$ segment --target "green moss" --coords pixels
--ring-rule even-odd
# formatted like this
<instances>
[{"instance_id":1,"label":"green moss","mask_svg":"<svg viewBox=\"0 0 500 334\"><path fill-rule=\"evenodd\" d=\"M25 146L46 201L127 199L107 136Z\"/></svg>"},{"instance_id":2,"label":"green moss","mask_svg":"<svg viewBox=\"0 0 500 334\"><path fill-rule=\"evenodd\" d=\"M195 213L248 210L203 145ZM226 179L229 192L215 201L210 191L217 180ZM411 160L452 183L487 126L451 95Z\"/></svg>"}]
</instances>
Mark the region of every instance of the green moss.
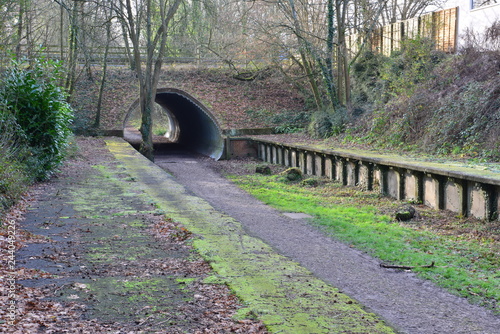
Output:
<instances>
[{"instance_id":1,"label":"green moss","mask_svg":"<svg viewBox=\"0 0 500 334\"><path fill-rule=\"evenodd\" d=\"M177 278L176 281L182 284L186 284L187 285L191 283L196 281L198 279L194 278Z\"/></svg>"},{"instance_id":2,"label":"green moss","mask_svg":"<svg viewBox=\"0 0 500 334\"><path fill-rule=\"evenodd\" d=\"M238 320L242 320L252 318L256 318L251 309L246 307L244 307L239 309L238 309L234 316L233 314L233 319Z\"/></svg>"},{"instance_id":3,"label":"green moss","mask_svg":"<svg viewBox=\"0 0 500 334\"><path fill-rule=\"evenodd\" d=\"M226 284L226 280L224 278L217 275L211 275L207 277L203 280L204 285L205 284Z\"/></svg>"}]
</instances>

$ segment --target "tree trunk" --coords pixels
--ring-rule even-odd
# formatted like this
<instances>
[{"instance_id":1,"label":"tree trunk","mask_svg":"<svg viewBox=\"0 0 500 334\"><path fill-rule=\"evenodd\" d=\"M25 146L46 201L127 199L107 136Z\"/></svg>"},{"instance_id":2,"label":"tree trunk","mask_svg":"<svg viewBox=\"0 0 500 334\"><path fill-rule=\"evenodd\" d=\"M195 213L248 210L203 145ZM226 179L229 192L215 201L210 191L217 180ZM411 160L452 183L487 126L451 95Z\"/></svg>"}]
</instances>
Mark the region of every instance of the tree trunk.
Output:
<instances>
[{"instance_id":1,"label":"tree trunk","mask_svg":"<svg viewBox=\"0 0 500 334\"><path fill-rule=\"evenodd\" d=\"M303 30L299 21L296 10L294 0L288 0L290 7L291 13L291 17L293 21L294 30L294 34L296 35L299 46L299 51L301 58L302 62L302 66L306 73L307 78L310 85L313 96L318 109L323 109L323 103L316 80L315 81L313 68L309 59L307 56L306 51L308 48L307 43L301 33Z\"/></svg>"},{"instance_id":2,"label":"tree trunk","mask_svg":"<svg viewBox=\"0 0 500 334\"><path fill-rule=\"evenodd\" d=\"M100 84L99 91L96 114L94 122L94 127L99 129L100 125L101 111L102 107L102 103L107 75L107 64L108 58L111 39L111 27L112 9L110 9L110 13L106 15L106 42L104 54L103 58L102 75Z\"/></svg>"},{"instance_id":3,"label":"tree trunk","mask_svg":"<svg viewBox=\"0 0 500 334\"><path fill-rule=\"evenodd\" d=\"M350 85L348 57L346 41L346 21L348 5L348 1L336 0L337 29L337 40L338 44L337 49L337 67L338 71L337 75L338 85L338 98L341 103L345 105L350 105Z\"/></svg>"},{"instance_id":4,"label":"tree trunk","mask_svg":"<svg viewBox=\"0 0 500 334\"><path fill-rule=\"evenodd\" d=\"M333 64L334 52L334 44L335 28L334 23L335 11L333 1L335 0L328 0L327 7L327 25L328 29L327 40L326 68L322 69L325 82L330 101L331 107L335 110L338 106L338 99L336 90L334 82L334 68Z\"/></svg>"},{"instance_id":5,"label":"tree trunk","mask_svg":"<svg viewBox=\"0 0 500 334\"><path fill-rule=\"evenodd\" d=\"M140 151L143 155L152 161L154 160L152 135L152 112L154 107L156 91L165 52L168 28L169 23L173 18L182 0L175 0L166 12L166 1L159 1L160 8L159 8L161 24L153 36L152 20L153 4L151 0L146 1L145 20L146 32L145 36L141 36L141 32L140 28L141 24L138 17L134 16L134 10L132 6L131 0L126 0L125 7L126 12L122 18L128 25L128 30L133 46L133 52L140 89L141 123L140 129L142 140ZM141 37L146 39L147 47L147 58L144 70L141 65L140 43Z\"/></svg>"},{"instance_id":6,"label":"tree trunk","mask_svg":"<svg viewBox=\"0 0 500 334\"><path fill-rule=\"evenodd\" d=\"M154 103L153 96L151 96L151 87L145 88L146 92L143 100L141 104L141 125L140 129L142 140L140 147L140 153L150 160L154 162L154 152L152 130L152 112L154 107Z\"/></svg>"},{"instance_id":7,"label":"tree trunk","mask_svg":"<svg viewBox=\"0 0 500 334\"><path fill-rule=\"evenodd\" d=\"M70 25L70 29L68 51L68 73L65 86L68 92L69 96L73 93L76 76L76 67L78 59L78 36L79 32L78 21L78 0L73 0L73 4L71 12L69 21Z\"/></svg>"},{"instance_id":8,"label":"tree trunk","mask_svg":"<svg viewBox=\"0 0 500 334\"><path fill-rule=\"evenodd\" d=\"M60 6L60 48L60 61L63 61L64 59L64 32L63 34L64 28L64 7L62 6Z\"/></svg>"},{"instance_id":9,"label":"tree trunk","mask_svg":"<svg viewBox=\"0 0 500 334\"><path fill-rule=\"evenodd\" d=\"M26 5L25 0L21 0L19 3L18 21L17 32L17 42L15 54L17 59L21 59L21 45L23 37L24 21L26 10Z\"/></svg>"},{"instance_id":10,"label":"tree trunk","mask_svg":"<svg viewBox=\"0 0 500 334\"><path fill-rule=\"evenodd\" d=\"M125 24L124 20L120 20L121 24L123 40L124 40L127 57L129 60L130 69L133 71L137 70L136 69L136 63L133 52L132 51L130 47L129 39L129 35L126 24ZM120 7L119 9L120 13L124 13L124 5L122 1L119 1L119 5Z\"/></svg>"}]
</instances>

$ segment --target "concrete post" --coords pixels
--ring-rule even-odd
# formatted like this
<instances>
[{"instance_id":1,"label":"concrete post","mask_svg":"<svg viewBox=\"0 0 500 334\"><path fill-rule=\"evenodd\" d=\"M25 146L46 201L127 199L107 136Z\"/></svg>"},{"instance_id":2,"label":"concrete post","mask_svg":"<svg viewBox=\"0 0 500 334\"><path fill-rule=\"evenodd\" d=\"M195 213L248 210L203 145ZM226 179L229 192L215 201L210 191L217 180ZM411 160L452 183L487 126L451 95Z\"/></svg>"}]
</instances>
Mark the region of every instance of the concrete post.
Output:
<instances>
[{"instance_id":1,"label":"concrete post","mask_svg":"<svg viewBox=\"0 0 500 334\"><path fill-rule=\"evenodd\" d=\"M291 152L291 167L298 167L298 154L296 149L292 149Z\"/></svg>"},{"instance_id":2,"label":"concrete post","mask_svg":"<svg viewBox=\"0 0 500 334\"><path fill-rule=\"evenodd\" d=\"M315 168L314 163L315 165L315 160L314 156L315 156L314 152L305 152L305 156L306 168L305 174L312 175L314 175Z\"/></svg>"},{"instance_id":3,"label":"concrete post","mask_svg":"<svg viewBox=\"0 0 500 334\"><path fill-rule=\"evenodd\" d=\"M344 169L345 173L344 180L344 185L352 186L356 186L357 184L357 161L355 160L349 159L345 159L344 162Z\"/></svg>"},{"instance_id":4,"label":"concrete post","mask_svg":"<svg viewBox=\"0 0 500 334\"><path fill-rule=\"evenodd\" d=\"M442 204L442 199L439 197L442 197L442 192L440 182L436 176L432 174L426 174L423 178L423 187L424 191L423 196L423 204L424 204L432 208L438 209Z\"/></svg>"},{"instance_id":5,"label":"concrete post","mask_svg":"<svg viewBox=\"0 0 500 334\"><path fill-rule=\"evenodd\" d=\"M340 157L336 157L336 173L337 181L341 182L343 185L347 185L347 163L345 158Z\"/></svg>"},{"instance_id":6,"label":"concrete post","mask_svg":"<svg viewBox=\"0 0 500 334\"><path fill-rule=\"evenodd\" d=\"M324 155L320 153L314 155L314 160L315 158L314 164L315 168L314 173L315 175L321 177L325 175L325 171L324 173L325 168Z\"/></svg>"},{"instance_id":7,"label":"concrete post","mask_svg":"<svg viewBox=\"0 0 500 334\"><path fill-rule=\"evenodd\" d=\"M497 187L494 187L493 206L493 212L491 218L492 220L496 220L500 221L500 186L495 186Z\"/></svg>"},{"instance_id":8,"label":"concrete post","mask_svg":"<svg viewBox=\"0 0 500 334\"><path fill-rule=\"evenodd\" d=\"M283 148L284 152L283 153L283 164L287 167L291 167L291 163L290 150L289 148Z\"/></svg>"},{"instance_id":9,"label":"concrete post","mask_svg":"<svg viewBox=\"0 0 500 334\"><path fill-rule=\"evenodd\" d=\"M459 180L452 178L448 178L445 182L444 187L443 198L444 196L443 205L443 209L449 210L455 212L457 212L465 217L467 214L467 207L465 204L467 198L464 187L464 183Z\"/></svg>"},{"instance_id":10,"label":"concrete post","mask_svg":"<svg viewBox=\"0 0 500 334\"><path fill-rule=\"evenodd\" d=\"M381 194L385 195L389 195L388 187L388 183L387 176L389 168L387 166L381 165L377 165L379 172L380 192Z\"/></svg>"},{"instance_id":11,"label":"concrete post","mask_svg":"<svg viewBox=\"0 0 500 334\"><path fill-rule=\"evenodd\" d=\"M373 188L373 164L362 161L361 160L358 164L358 182L357 180L358 185L362 187L364 189L371 191Z\"/></svg>"},{"instance_id":12,"label":"concrete post","mask_svg":"<svg viewBox=\"0 0 500 334\"><path fill-rule=\"evenodd\" d=\"M494 194L494 188L485 184L474 182L469 182L468 201L468 214L476 217L480 219L488 219L488 220L492 217L493 209L493 202L496 196Z\"/></svg>"},{"instance_id":13,"label":"concrete post","mask_svg":"<svg viewBox=\"0 0 500 334\"><path fill-rule=\"evenodd\" d=\"M307 174L307 152L305 151L299 150L298 153L298 168L300 168L303 174Z\"/></svg>"},{"instance_id":14,"label":"concrete post","mask_svg":"<svg viewBox=\"0 0 500 334\"><path fill-rule=\"evenodd\" d=\"M326 155L324 159L324 172L325 176L332 180L336 179L335 178L335 166L334 157L330 155Z\"/></svg>"},{"instance_id":15,"label":"concrete post","mask_svg":"<svg viewBox=\"0 0 500 334\"><path fill-rule=\"evenodd\" d=\"M402 200L402 180L404 180L401 175L399 168L390 166L387 170L385 174L386 180L386 188L385 190L387 195L398 200Z\"/></svg>"}]
</instances>

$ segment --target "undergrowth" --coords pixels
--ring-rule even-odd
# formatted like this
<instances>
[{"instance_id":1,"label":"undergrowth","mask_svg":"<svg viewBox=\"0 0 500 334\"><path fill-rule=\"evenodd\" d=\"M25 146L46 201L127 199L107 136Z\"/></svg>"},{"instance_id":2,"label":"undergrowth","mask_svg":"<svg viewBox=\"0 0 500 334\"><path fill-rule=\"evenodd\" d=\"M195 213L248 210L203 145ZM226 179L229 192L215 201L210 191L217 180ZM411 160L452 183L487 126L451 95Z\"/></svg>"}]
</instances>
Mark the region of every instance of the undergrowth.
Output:
<instances>
[{"instance_id":1,"label":"undergrowth","mask_svg":"<svg viewBox=\"0 0 500 334\"><path fill-rule=\"evenodd\" d=\"M258 110L250 109L245 111L246 115L248 116L253 120L267 124L274 128L275 133L287 134L299 132L303 131L309 122L310 122L311 116L309 111L303 111L287 110L279 112L273 112L264 109Z\"/></svg>"},{"instance_id":2,"label":"undergrowth","mask_svg":"<svg viewBox=\"0 0 500 334\"><path fill-rule=\"evenodd\" d=\"M306 186L302 183L284 182L282 176L269 176L254 175L232 177L240 186L265 203L283 211L292 212L301 212L314 216L313 223L321 228L326 233L374 256L387 263L408 266L421 266L436 263L432 268L415 268L414 271L420 276L433 281L454 293L467 298L474 302L488 307L499 313L500 287L500 256L500 246L497 240L487 237L474 238L469 234L455 233L457 234L443 233L434 228L433 214L429 211L418 220L407 223L396 222L394 218L381 212L391 212L397 203L381 197L378 193L363 191L352 188L347 189L336 183L330 182L315 183L315 187ZM461 225L461 218L455 218L454 223Z\"/></svg>"},{"instance_id":3,"label":"undergrowth","mask_svg":"<svg viewBox=\"0 0 500 334\"><path fill-rule=\"evenodd\" d=\"M432 154L485 159L498 161L500 157L500 126L500 81L497 70L500 66L500 50L496 47L484 48L480 45L499 46L500 36L489 31L500 26L498 22L486 33L486 37L481 38L471 33L465 46L454 55L435 52L431 42L423 39L408 40L404 42L400 51L395 52L389 57L371 52L364 53L352 67L353 91L353 105L346 129L339 137L347 142L358 143L381 149L422 152Z\"/></svg>"},{"instance_id":4,"label":"undergrowth","mask_svg":"<svg viewBox=\"0 0 500 334\"><path fill-rule=\"evenodd\" d=\"M60 65L50 61L34 60L28 64L14 61L10 69L5 72L1 82L2 86L0 95L0 214L18 200L29 184L33 182L45 180L51 176L60 165L66 156L69 141L71 137L70 125L72 121L72 111L66 100L66 94L58 85Z\"/></svg>"}]
</instances>

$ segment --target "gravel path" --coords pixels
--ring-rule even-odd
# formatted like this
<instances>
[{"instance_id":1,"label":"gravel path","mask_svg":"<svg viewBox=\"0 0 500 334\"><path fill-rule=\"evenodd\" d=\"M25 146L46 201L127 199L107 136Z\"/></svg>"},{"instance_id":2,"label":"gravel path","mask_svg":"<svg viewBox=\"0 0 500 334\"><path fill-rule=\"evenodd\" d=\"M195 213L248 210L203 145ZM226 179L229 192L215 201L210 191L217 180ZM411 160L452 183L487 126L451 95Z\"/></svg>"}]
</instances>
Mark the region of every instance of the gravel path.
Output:
<instances>
[{"instance_id":1,"label":"gravel path","mask_svg":"<svg viewBox=\"0 0 500 334\"><path fill-rule=\"evenodd\" d=\"M342 243L327 237L303 220L292 219L258 201L221 176L214 167L218 163L204 159L198 159L194 156L179 152L157 154L156 163L173 174L177 179L195 194L205 199L215 208L233 217L242 223L249 235L258 237L284 255L300 263L319 277L365 305L367 309L381 316L400 333L420 333L425 334L440 333L469 334L473 333L490 334L500 333L500 317L485 309L468 303L466 299L453 296L429 282L419 279L412 273L380 268L379 261Z\"/></svg>"}]
</instances>

